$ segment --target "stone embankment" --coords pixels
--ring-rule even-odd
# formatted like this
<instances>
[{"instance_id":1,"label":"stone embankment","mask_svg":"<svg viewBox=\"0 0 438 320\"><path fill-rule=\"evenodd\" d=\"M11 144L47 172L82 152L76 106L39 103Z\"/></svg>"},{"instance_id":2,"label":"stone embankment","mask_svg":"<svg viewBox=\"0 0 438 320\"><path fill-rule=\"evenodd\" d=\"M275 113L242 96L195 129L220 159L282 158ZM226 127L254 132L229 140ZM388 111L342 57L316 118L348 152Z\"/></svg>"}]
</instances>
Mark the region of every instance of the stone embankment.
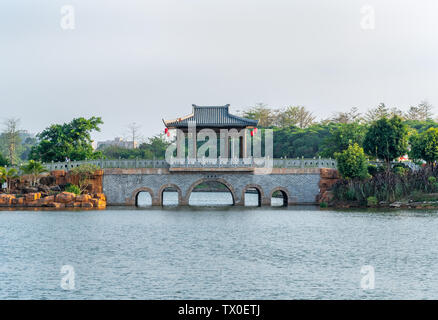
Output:
<instances>
[{"instance_id":1,"label":"stone embankment","mask_svg":"<svg viewBox=\"0 0 438 320\"><path fill-rule=\"evenodd\" d=\"M333 199L333 194L331 190L331 189L335 183L339 181L340 177L338 170L330 168L321 168L320 171L320 179L319 184L320 192L316 200L320 203L330 203Z\"/></svg>"},{"instance_id":2,"label":"stone embankment","mask_svg":"<svg viewBox=\"0 0 438 320\"><path fill-rule=\"evenodd\" d=\"M0 194L0 207L35 207L58 208L91 208L104 209L106 206L106 196L102 193L97 193L92 195L86 194L78 195L68 192L63 192L53 195L42 197L40 191L35 193L30 193L22 195L6 194Z\"/></svg>"}]
</instances>

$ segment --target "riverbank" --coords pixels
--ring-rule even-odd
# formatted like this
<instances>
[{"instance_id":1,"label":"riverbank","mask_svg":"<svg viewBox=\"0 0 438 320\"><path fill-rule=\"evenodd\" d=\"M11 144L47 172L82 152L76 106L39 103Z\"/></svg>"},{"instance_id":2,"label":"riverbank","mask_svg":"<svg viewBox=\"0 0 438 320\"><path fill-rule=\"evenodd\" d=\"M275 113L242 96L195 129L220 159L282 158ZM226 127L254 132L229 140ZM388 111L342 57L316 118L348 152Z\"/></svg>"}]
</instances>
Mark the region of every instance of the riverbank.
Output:
<instances>
[{"instance_id":1,"label":"riverbank","mask_svg":"<svg viewBox=\"0 0 438 320\"><path fill-rule=\"evenodd\" d=\"M102 193L77 195L69 192L63 192L43 197L39 191L35 193L21 194L20 195L10 194L0 194L0 207L15 208L25 208L29 207L34 208L71 208L94 209L102 209L106 208L106 196Z\"/></svg>"}]
</instances>

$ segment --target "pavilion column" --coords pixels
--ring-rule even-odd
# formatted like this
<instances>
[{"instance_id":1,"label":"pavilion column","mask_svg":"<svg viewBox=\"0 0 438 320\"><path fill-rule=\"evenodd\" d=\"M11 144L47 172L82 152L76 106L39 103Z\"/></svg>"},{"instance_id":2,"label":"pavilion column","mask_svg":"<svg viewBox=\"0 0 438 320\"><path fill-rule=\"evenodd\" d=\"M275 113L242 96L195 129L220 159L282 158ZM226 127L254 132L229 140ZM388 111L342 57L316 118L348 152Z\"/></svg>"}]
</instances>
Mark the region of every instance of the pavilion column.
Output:
<instances>
[{"instance_id":1,"label":"pavilion column","mask_svg":"<svg viewBox=\"0 0 438 320\"><path fill-rule=\"evenodd\" d=\"M181 130L177 129L177 158L180 159L180 160L185 158L185 133Z\"/></svg>"},{"instance_id":2,"label":"pavilion column","mask_svg":"<svg viewBox=\"0 0 438 320\"><path fill-rule=\"evenodd\" d=\"M243 130L243 134L241 144L242 145L241 148L242 152L241 156L242 158L246 158L247 156L247 137L246 128L245 128L241 130Z\"/></svg>"},{"instance_id":3,"label":"pavilion column","mask_svg":"<svg viewBox=\"0 0 438 320\"><path fill-rule=\"evenodd\" d=\"M228 130L221 130L220 133L220 138L223 142L221 144L221 149L224 149L219 151L221 151L221 158L228 159L229 157L229 141Z\"/></svg>"}]
</instances>

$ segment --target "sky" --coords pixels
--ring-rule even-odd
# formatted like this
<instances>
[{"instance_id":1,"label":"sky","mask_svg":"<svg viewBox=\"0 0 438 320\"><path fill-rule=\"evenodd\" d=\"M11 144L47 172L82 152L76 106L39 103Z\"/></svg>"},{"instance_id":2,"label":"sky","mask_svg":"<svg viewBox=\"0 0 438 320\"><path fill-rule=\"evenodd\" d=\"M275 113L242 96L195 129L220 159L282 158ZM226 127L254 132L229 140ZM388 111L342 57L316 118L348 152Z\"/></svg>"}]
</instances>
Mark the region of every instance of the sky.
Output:
<instances>
[{"instance_id":1,"label":"sky","mask_svg":"<svg viewBox=\"0 0 438 320\"><path fill-rule=\"evenodd\" d=\"M145 138L164 131L163 119L171 119L191 113L191 105L231 105L231 112L241 110L262 102L275 109L291 105L303 105L321 119L356 106L363 112L383 102L388 106L405 109L425 99L434 106L438 116L438 1L434 0L189 0L1 0L0 5L0 118L20 118L22 128L36 134L53 123L69 122L74 117L101 116L104 122L101 132L92 135L98 141L126 135L128 124L135 122L141 125L141 133ZM72 8L74 15L74 26L71 19Z\"/></svg>"}]
</instances>

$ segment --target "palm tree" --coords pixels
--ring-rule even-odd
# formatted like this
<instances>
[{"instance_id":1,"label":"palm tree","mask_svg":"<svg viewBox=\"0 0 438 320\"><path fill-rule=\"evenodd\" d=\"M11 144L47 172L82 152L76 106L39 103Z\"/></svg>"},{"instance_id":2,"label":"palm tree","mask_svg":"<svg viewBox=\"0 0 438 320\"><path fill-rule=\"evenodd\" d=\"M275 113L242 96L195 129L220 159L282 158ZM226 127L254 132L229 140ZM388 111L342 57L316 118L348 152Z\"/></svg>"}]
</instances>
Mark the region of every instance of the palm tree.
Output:
<instances>
[{"instance_id":1,"label":"palm tree","mask_svg":"<svg viewBox=\"0 0 438 320\"><path fill-rule=\"evenodd\" d=\"M7 193L10 193L11 187L11 181L14 179L18 178L18 172L16 169L12 168L8 170L8 169L4 167L0 167L0 182L3 184L5 182L7 183L6 190Z\"/></svg>"},{"instance_id":2,"label":"palm tree","mask_svg":"<svg viewBox=\"0 0 438 320\"><path fill-rule=\"evenodd\" d=\"M47 169L43 166L41 162L36 161L32 160L29 160L28 164L22 166L21 169L23 173L28 174L32 176L32 186L35 186L37 182L38 178L39 175L44 172L47 172Z\"/></svg>"}]
</instances>

